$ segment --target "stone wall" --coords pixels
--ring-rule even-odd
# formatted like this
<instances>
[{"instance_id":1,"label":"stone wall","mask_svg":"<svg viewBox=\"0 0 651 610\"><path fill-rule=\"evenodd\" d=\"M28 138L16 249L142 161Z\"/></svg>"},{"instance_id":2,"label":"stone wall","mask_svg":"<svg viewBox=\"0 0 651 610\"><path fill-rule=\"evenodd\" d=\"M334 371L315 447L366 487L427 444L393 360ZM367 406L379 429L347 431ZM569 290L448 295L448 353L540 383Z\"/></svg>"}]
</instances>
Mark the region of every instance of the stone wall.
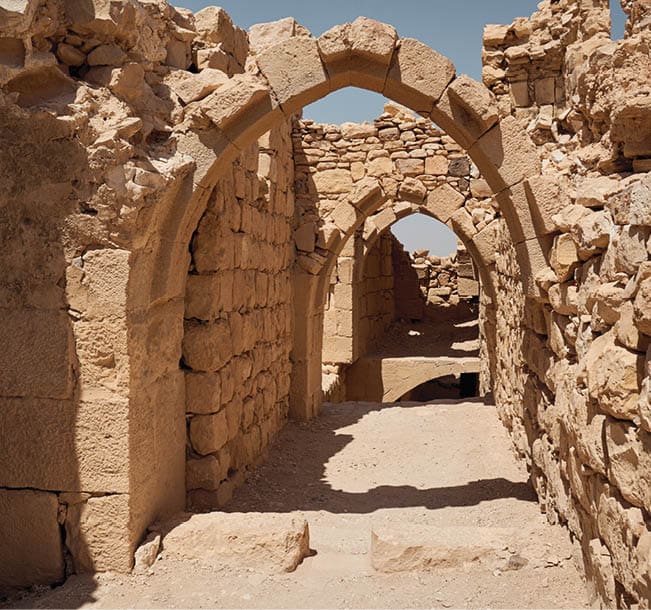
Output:
<instances>
[{"instance_id":1,"label":"stone wall","mask_svg":"<svg viewBox=\"0 0 651 610\"><path fill-rule=\"evenodd\" d=\"M188 457L186 475L189 508L202 510L223 506L230 500L234 486L243 481L248 469L255 463L287 418L291 367L289 357L292 345L292 289L291 276L294 254L291 240L293 215L291 143L289 125L273 130L241 156L214 189L191 245L192 257L185 302L185 333L183 341L183 364L186 369L186 419L188 427Z\"/></svg>"},{"instance_id":2,"label":"stone wall","mask_svg":"<svg viewBox=\"0 0 651 610\"><path fill-rule=\"evenodd\" d=\"M533 300L522 296L514 250L504 230L500 237L496 269L498 281L495 303L487 303L486 321L495 318L497 345L484 348L497 350L497 365L492 367L496 404L519 453L531 464L532 480L549 520L566 524L582 551L587 576L606 607L648 606L651 593L649 467L651 463L651 429L649 425L649 314L648 268L651 249L651 196L648 158L649 123L646 98L639 95L648 79L648 23L643 2L622 3L631 16L624 41L610 41L608 3L544 3L531 20L519 20L508 26L486 27L484 81L497 94L502 112L514 115L537 143L544 161L543 176L529 179L529 195L540 209L550 209L550 269L536 276L543 298Z\"/></svg>"},{"instance_id":3,"label":"stone wall","mask_svg":"<svg viewBox=\"0 0 651 610\"><path fill-rule=\"evenodd\" d=\"M607 0L544 0L532 18L485 30L484 86L456 73L453 64L417 41L399 38L393 27L363 18L314 38L293 20L252 29L248 40L221 9L206 9L195 15L160 2L90 1L91 11L54 0L31 0L0 9L0 121L1 343L0 539L14 541L5 556L0 586L56 582L72 571L130 570L134 549L152 522L183 508L186 434L184 378L206 377L208 392L189 409L190 457L205 464L192 503L219 504L253 461L288 409L302 419L316 414L320 397L323 290L346 241L359 230L358 248L370 251L385 228L408 213L427 212L455 230L473 257L482 281L483 383L491 383L499 411L530 471L548 518L566 523L583 552L587 573L605 605L648 607L651 596L649 337L651 114L649 87L651 30L647 0L627 0L622 4L630 17L624 41L610 41ZM347 84L373 89L427 116L419 119L394 104L373 124L335 126L293 125L291 152L283 127L301 107ZM266 168L275 150L295 156L296 176L285 181ZM188 286L198 282L210 287L187 306L208 309L207 319L184 313ZM240 279L231 303L212 292L215 282L228 294L229 271ZM231 400L222 367L242 382ZM221 267L219 246L233 247L232 262ZM201 245L202 227L224 239ZM279 139L250 148L270 128ZM287 361L291 347L291 392L287 406ZM293 254L294 313L291 319L290 267ZM226 430L233 455L226 459L222 439ZM430 116L450 133L445 136L430 124ZM201 268L204 254L219 266ZM292 218L291 180L298 205ZM206 446L191 429L206 431ZM205 351L192 337L205 334Z\"/></svg>"},{"instance_id":4,"label":"stone wall","mask_svg":"<svg viewBox=\"0 0 651 610\"><path fill-rule=\"evenodd\" d=\"M424 299L429 306L454 306L459 304L461 300L471 299L479 296L479 283L476 277L472 261L463 243L459 243L456 252L444 257L430 256L428 251L415 251L411 263L417 275L420 291Z\"/></svg>"}]
</instances>

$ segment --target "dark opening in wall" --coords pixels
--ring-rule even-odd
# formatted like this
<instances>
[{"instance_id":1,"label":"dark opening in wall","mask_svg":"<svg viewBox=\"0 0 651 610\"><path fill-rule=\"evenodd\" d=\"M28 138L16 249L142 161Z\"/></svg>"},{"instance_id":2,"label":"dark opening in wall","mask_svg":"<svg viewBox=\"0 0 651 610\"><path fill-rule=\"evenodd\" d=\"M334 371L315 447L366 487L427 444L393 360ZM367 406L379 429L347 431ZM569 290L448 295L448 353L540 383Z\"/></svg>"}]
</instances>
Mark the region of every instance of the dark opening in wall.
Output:
<instances>
[{"instance_id":1,"label":"dark opening in wall","mask_svg":"<svg viewBox=\"0 0 651 610\"><path fill-rule=\"evenodd\" d=\"M399 402L405 402L409 401L418 402L425 402L444 399L457 399L477 397L479 394L479 377L478 373L463 373L459 375L451 375L442 377L428 381L418 386L407 393L400 398Z\"/></svg>"}]
</instances>

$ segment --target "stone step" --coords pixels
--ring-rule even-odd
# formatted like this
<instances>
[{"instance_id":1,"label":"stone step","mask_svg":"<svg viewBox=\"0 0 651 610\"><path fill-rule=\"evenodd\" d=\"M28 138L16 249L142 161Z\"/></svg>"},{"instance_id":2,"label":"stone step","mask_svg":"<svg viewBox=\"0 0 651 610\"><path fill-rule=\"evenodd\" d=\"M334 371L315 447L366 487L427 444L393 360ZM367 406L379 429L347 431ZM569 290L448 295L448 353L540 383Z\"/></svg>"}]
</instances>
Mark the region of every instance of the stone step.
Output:
<instances>
[{"instance_id":1,"label":"stone step","mask_svg":"<svg viewBox=\"0 0 651 610\"><path fill-rule=\"evenodd\" d=\"M258 513L233 513L214 512L202 514L183 514L160 526L162 537L162 557L180 561L193 561L220 566L234 566L272 572L292 572L310 554L308 522L303 518L292 514Z\"/></svg>"},{"instance_id":2,"label":"stone step","mask_svg":"<svg viewBox=\"0 0 651 610\"><path fill-rule=\"evenodd\" d=\"M386 573L420 571L427 571L440 568L458 568L468 563L494 560L503 558L506 550L513 550L523 543L523 530L511 528L449 526L451 527L435 527L418 524L383 524L373 526L371 533L371 561L373 568L377 571Z\"/></svg>"}]
</instances>

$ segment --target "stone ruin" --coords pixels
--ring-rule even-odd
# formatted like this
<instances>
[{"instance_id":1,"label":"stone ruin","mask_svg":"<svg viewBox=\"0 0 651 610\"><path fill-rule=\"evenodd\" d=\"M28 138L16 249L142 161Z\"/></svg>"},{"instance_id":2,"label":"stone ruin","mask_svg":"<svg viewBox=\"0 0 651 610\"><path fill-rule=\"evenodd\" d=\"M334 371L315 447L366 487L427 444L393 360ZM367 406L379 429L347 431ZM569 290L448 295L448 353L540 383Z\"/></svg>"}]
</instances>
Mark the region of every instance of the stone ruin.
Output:
<instances>
[{"instance_id":1,"label":"stone ruin","mask_svg":"<svg viewBox=\"0 0 651 610\"><path fill-rule=\"evenodd\" d=\"M0 321L0 430L1 588L61 582L70 573L131 570L135 551L152 523L189 507L208 511L225 505L289 417L305 420L316 416L323 397L322 363L355 363L373 337L396 313L355 306L354 291L370 290L366 303L392 304L384 295L397 277L381 262L393 248L385 232L397 219L420 211L453 228L471 259L479 289L480 388L492 397L550 521L565 524L583 555L586 575L604 605L649 607L651 596L651 110L651 6L647 0L622 0L628 19L624 40L611 40L607 0L544 0L531 18L484 29L483 84L457 73L451 61L416 40L398 37L394 27L361 17L315 37L291 18L242 30L218 7L193 14L159 0L6 0L0 3ZM352 84L378 92L396 103L375 124L320 126L300 119L301 107ZM365 288L364 259L375 248L369 260L379 272Z\"/></svg>"}]
</instances>

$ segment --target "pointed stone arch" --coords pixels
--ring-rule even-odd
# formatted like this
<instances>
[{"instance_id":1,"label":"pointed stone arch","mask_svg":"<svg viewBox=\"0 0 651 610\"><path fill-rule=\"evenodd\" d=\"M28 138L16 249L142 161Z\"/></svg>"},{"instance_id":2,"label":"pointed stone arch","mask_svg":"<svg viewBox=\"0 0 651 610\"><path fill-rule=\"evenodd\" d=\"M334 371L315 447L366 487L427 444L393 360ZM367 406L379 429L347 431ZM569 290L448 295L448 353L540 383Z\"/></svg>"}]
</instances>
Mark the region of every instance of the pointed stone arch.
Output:
<instances>
[{"instance_id":1,"label":"pointed stone arch","mask_svg":"<svg viewBox=\"0 0 651 610\"><path fill-rule=\"evenodd\" d=\"M148 422L148 426L134 426L129 436L130 528L136 539L152 521L183 501L177 478L170 486L168 471L178 471L184 457L183 428L183 374L179 371L185 286L190 258L188 245L220 176L251 144L276 125L287 120L299 109L343 87L354 86L376 91L434 121L467 151L496 196L516 250L526 294L536 297L535 273L546 267L547 239L532 218L524 180L541 172L541 163L535 146L513 117L500 118L496 102L486 87L466 76L457 76L452 62L414 39L399 39L393 27L362 18L353 23L333 28L319 38L290 38L250 58L248 72L236 75L207 98L186 106L184 121L171 132L168 141L183 164L183 177L169 189L155 210L145 210L141 216L142 231L128 256L129 277L125 310L130 330L128 351L130 355L129 422ZM318 345L320 296L324 274L315 275L297 264L295 292L301 295L310 341L293 349L294 365L309 356L309 347ZM302 395L305 403L293 412L304 418L314 415L320 398L320 367L297 366L294 370L292 396ZM352 206L343 234L360 225L371 209ZM167 453L155 462L151 460L153 444L167 447ZM328 249L332 252L343 237L340 230L332 233ZM156 436L144 432L154 428Z\"/></svg>"}]
</instances>

